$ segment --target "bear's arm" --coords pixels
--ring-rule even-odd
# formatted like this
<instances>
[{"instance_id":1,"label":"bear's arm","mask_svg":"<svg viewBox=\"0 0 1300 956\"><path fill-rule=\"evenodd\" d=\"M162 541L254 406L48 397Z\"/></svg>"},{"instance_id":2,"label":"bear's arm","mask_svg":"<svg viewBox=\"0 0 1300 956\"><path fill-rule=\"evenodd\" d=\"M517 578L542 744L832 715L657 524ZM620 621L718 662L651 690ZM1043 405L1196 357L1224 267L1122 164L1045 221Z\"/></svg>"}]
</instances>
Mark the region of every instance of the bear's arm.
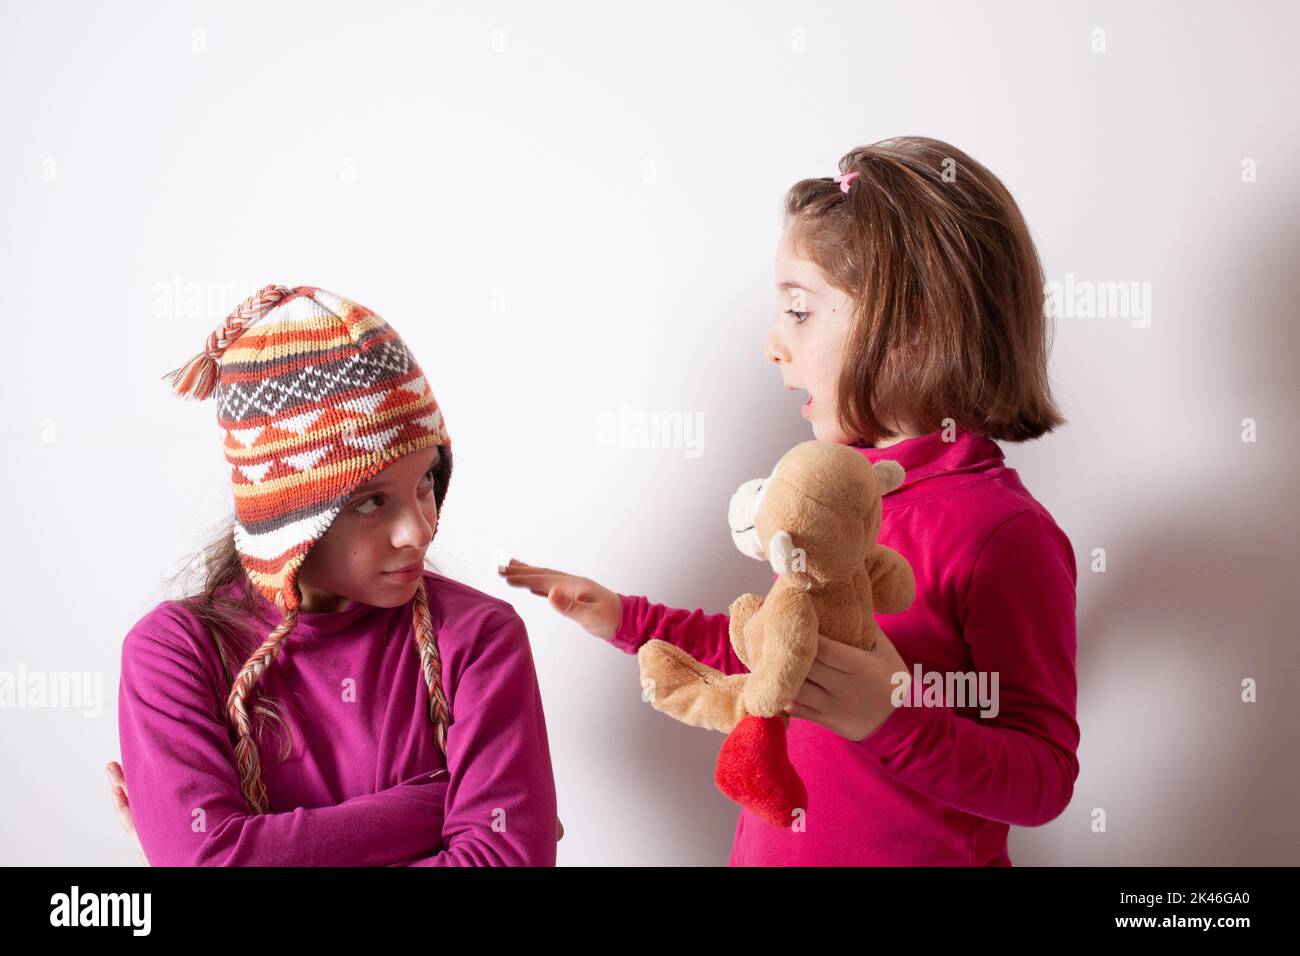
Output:
<instances>
[{"instance_id":1,"label":"bear's arm","mask_svg":"<svg viewBox=\"0 0 1300 956\"><path fill-rule=\"evenodd\" d=\"M871 581L873 608L876 613L886 614L902 612L912 605L915 595L915 579L911 567L901 554L883 545L877 545L867 561L868 575Z\"/></svg>"}]
</instances>

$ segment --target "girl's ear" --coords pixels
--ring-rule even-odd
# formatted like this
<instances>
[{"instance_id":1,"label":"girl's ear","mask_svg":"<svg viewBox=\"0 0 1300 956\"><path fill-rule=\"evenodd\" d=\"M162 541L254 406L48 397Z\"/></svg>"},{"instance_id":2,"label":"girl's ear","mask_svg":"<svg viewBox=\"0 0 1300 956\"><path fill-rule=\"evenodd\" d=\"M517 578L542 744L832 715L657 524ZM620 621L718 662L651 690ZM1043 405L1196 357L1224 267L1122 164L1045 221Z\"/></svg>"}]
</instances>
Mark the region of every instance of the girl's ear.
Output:
<instances>
[{"instance_id":1,"label":"girl's ear","mask_svg":"<svg viewBox=\"0 0 1300 956\"><path fill-rule=\"evenodd\" d=\"M881 460L872 465L880 490L880 494L883 495L893 491L900 487L905 476L905 470L894 460Z\"/></svg>"}]
</instances>

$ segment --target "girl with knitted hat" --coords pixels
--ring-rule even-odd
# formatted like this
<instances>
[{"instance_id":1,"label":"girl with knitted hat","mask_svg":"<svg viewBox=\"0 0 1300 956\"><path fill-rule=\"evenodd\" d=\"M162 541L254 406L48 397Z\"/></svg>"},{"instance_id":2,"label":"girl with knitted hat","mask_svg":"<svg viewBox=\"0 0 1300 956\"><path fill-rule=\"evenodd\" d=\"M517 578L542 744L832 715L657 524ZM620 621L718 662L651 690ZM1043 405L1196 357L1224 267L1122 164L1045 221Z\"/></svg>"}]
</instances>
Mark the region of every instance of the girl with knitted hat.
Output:
<instances>
[{"instance_id":1,"label":"girl with knitted hat","mask_svg":"<svg viewBox=\"0 0 1300 956\"><path fill-rule=\"evenodd\" d=\"M118 708L122 766L132 796L125 806L125 779L117 798L148 862L157 865L369 865L554 864L557 838L556 799L543 709L524 624L508 603L425 569L425 557L437 528L452 469L451 444L439 406L412 354L390 324L363 306L315 287L268 286L242 304L210 337L199 355L169 376L176 393L201 400L214 394L236 506L231 532L208 558L208 581L201 594L159 604L131 629L123 644Z\"/></svg>"},{"instance_id":2,"label":"girl with knitted hat","mask_svg":"<svg viewBox=\"0 0 1300 956\"><path fill-rule=\"evenodd\" d=\"M772 774L758 792L718 783L740 806L730 862L739 865L1009 865L1008 828L1042 825L1065 811L1077 776L1075 556L1070 540L1005 460L998 442L1032 441L1064 423L1049 390L1043 270L1016 200L994 174L951 144L924 137L900 137L853 149L840 159L838 174L800 180L785 195L785 229L776 249L776 307L763 352L787 388L808 392L802 413L816 439L856 447L868 461L896 460L906 472L902 485L884 494L879 542L905 556L915 574L916 598L908 610L883 617L874 653L819 637L819 649L791 705L739 739L753 744L755 758L787 753L806 794ZM500 571L509 583L546 598L553 609L624 652L635 653L654 637L672 644L705 666L691 676L701 694L727 701L748 669L731 644L728 615L666 606L560 571L512 561ZM993 682L993 706L896 706L894 675L924 670L927 691L936 678Z\"/></svg>"}]
</instances>

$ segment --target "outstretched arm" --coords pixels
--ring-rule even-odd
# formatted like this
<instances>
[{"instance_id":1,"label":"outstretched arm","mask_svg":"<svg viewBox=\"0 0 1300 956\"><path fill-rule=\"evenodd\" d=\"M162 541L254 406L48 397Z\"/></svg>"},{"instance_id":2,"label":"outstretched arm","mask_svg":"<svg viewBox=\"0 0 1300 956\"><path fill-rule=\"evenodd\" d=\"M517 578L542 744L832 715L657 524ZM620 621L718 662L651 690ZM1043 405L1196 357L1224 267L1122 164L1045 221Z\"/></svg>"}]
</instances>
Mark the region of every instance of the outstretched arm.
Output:
<instances>
[{"instance_id":1,"label":"outstretched arm","mask_svg":"<svg viewBox=\"0 0 1300 956\"><path fill-rule=\"evenodd\" d=\"M576 622L588 632L630 654L636 654L645 643L657 638L685 650L695 659L724 674L744 674L748 670L732 648L727 613L707 615L701 610L687 611L651 603L643 596L622 595L588 578L537 566L512 559L498 571L512 587L525 587L533 594L545 597L553 609Z\"/></svg>"},{"instance_id":2,"label":"outstretched arm","mask_svg":"<svg viewBox=\"0 0 1300 956\"><path fill-rule=\"evenodd\" d=\"M748 668L736 654L732 645L728 613L706 614L701 610L685 610L652 603L646 597L619 594L622 607L620 625L610 643L629 653L635 654L648 640L657 638L685 650L694 659L727 675L748 673Z\"/></svg>"}]
</instances>

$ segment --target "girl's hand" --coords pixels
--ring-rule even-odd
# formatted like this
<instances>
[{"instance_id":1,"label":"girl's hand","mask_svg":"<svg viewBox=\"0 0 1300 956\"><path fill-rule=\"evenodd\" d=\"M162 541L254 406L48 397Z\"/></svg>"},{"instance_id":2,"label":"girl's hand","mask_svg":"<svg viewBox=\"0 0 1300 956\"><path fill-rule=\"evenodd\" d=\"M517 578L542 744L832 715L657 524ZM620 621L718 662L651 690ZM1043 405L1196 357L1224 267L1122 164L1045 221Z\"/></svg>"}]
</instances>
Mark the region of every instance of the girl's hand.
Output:
<instances>
[{"instance_id":1,"label":"girl's hand","mask_svg":"<svg viewBox=\"0 0 1300 956\"><path fill-rule=\"evenodd\" d=\"M589 633L606 641L610 640L618 630L622 614L621 601L618 594L589 579L549 569L536 567L511 559L508 565L498 567L498 572L512 586L525 587L533 594L547 597L553 609L576 622Z\"/></svg>"},{"instance_id":2,"label":"girl's hand","mask_svg":"<svg viewBox=\"0 0 1300 956\"><path fill-rule=\"evenodd\" d=\"M121 765L115 761L111 761L106 766L106 772L108 777L112 799L120 822L123 828L131 837L141 858L145 865L149 865L136 832L130 810L124 774Z\"/></svg>"},{"instance_id":3,"label":"girl's hand","mask_svg":"<svg viewBox=\"0 0 1300 956\"><path fill-rule=\"evenodd\" d=\"M868 736L894 712L893 694L900 685L891 679L900 672L911 682L907 666L891 642L881 633L874 650L870 652L834 641L819 635L817 655L807 677L786 712L793 717L813 721L851 741L857 742Z\"/></svg>"}]
</instances>

